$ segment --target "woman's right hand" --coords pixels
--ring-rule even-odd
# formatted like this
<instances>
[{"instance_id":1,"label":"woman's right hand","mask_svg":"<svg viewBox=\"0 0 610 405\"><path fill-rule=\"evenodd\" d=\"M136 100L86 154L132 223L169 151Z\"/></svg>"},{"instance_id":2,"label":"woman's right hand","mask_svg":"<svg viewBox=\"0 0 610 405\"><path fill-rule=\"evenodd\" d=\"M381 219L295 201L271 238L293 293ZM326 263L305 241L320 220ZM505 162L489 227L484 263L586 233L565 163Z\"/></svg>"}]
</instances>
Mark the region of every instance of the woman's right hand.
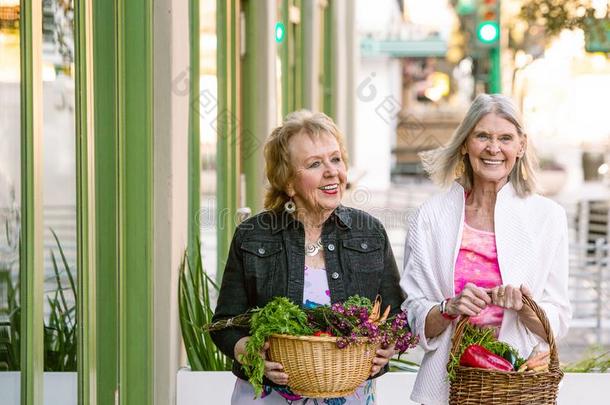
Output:
<instances>
[{"instance_id":1,"label":"woman's right hand","mask_svg":"<svg viewBox=\"0 0 610 405\"><path fill-rule=\"evenodd\" d=\"M467 283L461 293L447 301L447 308L446 310L449 315L459 315L476 316L491 303L491 299L485 289L479 287L472 283Z\"/></svg>"},{"instance_id":2,"label":"woman's right hand","mask_svg":"<svg viewBox=\"0 0 610 405\"><path fill-rule=\"evenodd\" d=\"M288 374L284 372L283 366L279 363L265 360L264 374L267 378L276 384L281 385L286 385L288 382ZM246 352L246 344L250 337L244 337L237 342L234 348L235 359L241 363L242 356L245 356ZM269 342L265 342L263 349L261 353L264 359L267 359L267 351L269 348Z\"/></svg>"},{"instance_id":3,"label":"woman's right hand","mask_svg":"<svg viewBox=\"0 0 610 405\"><path fill-rule=\"evenodd\" d=\"M265 360L265 368L264 375L270 380L275 383L279 385L286 385L288 382L288 374L284 372L282 364ZM262 353L264 358L267 359L267 351L270 345L269 342L265 342Z\"/></svg>"}]
</instances>

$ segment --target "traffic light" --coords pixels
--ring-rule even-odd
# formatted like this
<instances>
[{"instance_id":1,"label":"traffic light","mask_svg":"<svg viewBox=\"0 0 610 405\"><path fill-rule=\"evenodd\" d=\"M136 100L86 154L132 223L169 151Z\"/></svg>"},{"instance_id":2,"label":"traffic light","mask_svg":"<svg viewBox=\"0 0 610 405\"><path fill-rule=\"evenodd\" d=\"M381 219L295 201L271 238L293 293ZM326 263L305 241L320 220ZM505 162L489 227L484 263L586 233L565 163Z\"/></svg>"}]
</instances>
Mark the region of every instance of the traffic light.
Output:
<instances>
[{"instance_id":1,"label":"traffic light","mask_svg":"<svg viewBox=\"0 0 610 405\"><path fill-rule=\"evenodd\" d=\"M498 45L500 34L500 11L499 4L500 0L478 0L475 24L476 33L478 44L488 47Z\"/></svg>"},{"instance_id":2,"label":"traffic light","mask_svg":"<svg viewBox=\"0 0 610 405\"><path fill-rule=\"evenodd\" d=\"M286 34L286 30L285 25L281 22L277 22L274 29L275 37L276 42L281 43L284 39Z\"/></svg>"}]
</instances>

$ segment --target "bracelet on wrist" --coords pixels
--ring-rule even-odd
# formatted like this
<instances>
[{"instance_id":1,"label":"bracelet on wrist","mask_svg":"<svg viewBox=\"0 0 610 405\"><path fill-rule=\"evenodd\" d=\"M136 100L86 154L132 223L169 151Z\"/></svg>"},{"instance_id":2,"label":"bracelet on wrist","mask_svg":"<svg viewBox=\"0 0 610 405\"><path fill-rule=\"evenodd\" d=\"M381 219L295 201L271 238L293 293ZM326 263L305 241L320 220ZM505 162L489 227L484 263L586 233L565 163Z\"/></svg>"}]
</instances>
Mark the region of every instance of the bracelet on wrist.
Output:
<instances>
[{"instance_id":1,"label":"bracelet on wrist","mask_svg":"<svg viewBox=\"0 0 610 405\"><path fill-rule=\"evenodd\" d=\"M447 305L450 299L451 298L447 298L440 303L440 313L442 317L448 320L454 320L459 316L455 315L450 315L447 311Z\"/></svg>"}]
</instances>

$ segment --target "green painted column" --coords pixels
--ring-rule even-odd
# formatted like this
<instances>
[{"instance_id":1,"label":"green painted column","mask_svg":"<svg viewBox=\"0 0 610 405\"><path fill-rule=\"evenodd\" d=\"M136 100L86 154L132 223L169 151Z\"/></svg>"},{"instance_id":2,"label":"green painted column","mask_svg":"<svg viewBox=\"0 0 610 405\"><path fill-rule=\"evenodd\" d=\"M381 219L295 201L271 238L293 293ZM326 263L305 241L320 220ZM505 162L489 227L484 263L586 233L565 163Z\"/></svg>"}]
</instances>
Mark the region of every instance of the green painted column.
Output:
<instances>
[{"instance_id":1,"label":"green painted column","mask_svg":"<svg viewBox=\"0 0 610 405\"><path fill-rule=\"evenodd\" d=\"M189 0L189 32L190 36L189 41L190 47L189 92L189 115L188 176L189 180L188 199L188 246L189 256L193 258L195 244L199 241L199 235L200 229L198 221L199 216L201 187L200 180L201 169L200 156L200 119L199 110L196 103L199 103L200 84L199 80L200 74L200 39L200 23L199 10L200 4L199 0Z\"/></svg>"},{"instance_id":2,"label":"green painted column","mask_svg":"<svg viewBox=\"0 0 610 405\"><path fill-rule=\"evenodd\" d=\"M294 106L293 110L298 110L304 108L304 78L305 64L309 62L304 59L304 38L305 32L303 28L303 9L302 0L293 0L293 6L298 18L296 21L291 21L294 32L293 43L294 67L293 71L294 77Z\"/></svg>"},{"instance_id":3,"label":"green painted column","mask_svg":"<svg viewBox=\"0 0 610 405\"><path fill-rule=\"evenodd\" d=\"M114 1L94 1L93 6L93 63L92 67L94 115L94 180L93 191L96 196L95 213L94 250L101 253L95 256L95 283L100 292L95 299L96 305L95 312L97 327L95 335L97 352L101 354L97 359L96 376L97 404L115 404L115 392L118 388L119 374L118 353L119 349L118 332L119 328L118 305L118 280L119 276L118 259L118 235L117 231L118 213L118 199L117 118L118 114L117 97L117 36L116 5Z\"/></svg>"},{"instance_id":4,"label":"green painted column","mask_svg":"<svg viewBox=\"0 0 610 405\"><path fill-rule=\"evenodd\" d=\"M334 61L335 53L333 38L333 7L332 0L329 1L323 12L323 36L322 41L323 45L322 80L322 111L329 116L334 118L335 114L335 109L333 92L335 77Z\"/></svg>"},{"instance_id":5,"label":"green painted column","mask_svg":"<svg viewBox=\"0 0 610 405\"><path fill-rule=\"evenodd\" d=\"M95 162L93 108L93 84L92 77L93 63L92 22L92 0L83 0L75 3L75 26L76 106L76 169L77 247L77 283L77 334L78 404L94 405L97 403L96 383L96 356L97 352L96 335L96 292L95 205Z\"/></svg>"},{"instance_id":6,"label":"green painted column","mask_svg":"<svg viewBox=\"0 0 610 405\"><path fill-rule=\"evenodd\" d=\"M320 111L320 85L321 41L321 30L320 25L322 21L319 2L316 0L302 0L301 15L301 24L302 46L299 57L300 57L302 77L302 107L316 111Z\"/></svg>"},{"instance_id":7,"label":"green painted column","mask_svg":"<svg viewBox=\"0 0 610 405\"><path fill-rule=\"evenodd\" d=\"M279 45L279 52L281 63L282 107L282 115L284 116L293 111L303 108L304 104L303 74L304 70L303 45L303 37L304 33L302 19L302 0L282 0L280 4L280 14L282 23L285 25L286 31L285 38Z\"/></svg>"},{"instance_id":8,"label":"green painted column","mask_svg":"<svg viewBox=\"0 0 610 405\"><path fill-rule=\"evenodd\" d=\"M41 68L42 46L42 2L21 0L20 7L21 93L21 228L20 261L21 347L21 405L40 405L43 400L43 370L44 364L43 331L43 311L44 289L42 193L42 81Z\"/></svg>"},{"instance_id":9,"label":"green painted column","mask_svg":"<svg viewBox=\"0 0 610 405\"><path fill-rule=\"evenodd\" d=\"M263 146L266 138L278 123L278 107L276 99L276 65L277 47L273 31L276 21L276 0L251 0L243 3L244 7L246 34L246 51L242 58L242 67L243 87L241 97L243 104L243 126L240 133L241 139L240 148L246 185L245 190L246 194L245 202L254 214L262 210L265 179L263 155Z\"/></svg>"},{"instance_id":10,"label":"green painted column","mask_svg":"<svg viewBox=\"0 0 610 405\"><path fill-rule=\"evenodd\" d=\"M294 110L294 77L293 73L294 67L294 61L292 55L293 50L294 32L289 17L289 11L293 0L282 0L280 4L280 12L281 20L286 30L283 41L278 45L281 64L281 78L282 110L282 117L286 116L290 111Z\"/></svg>"},{"instance_id":11,"label":"green painted column","mask_svg":"<svg viewBox=\"0 0 610 405\"><path fill-rule=\"evenodd\" d=\"M153 255L152 198L153 121L152 105L152 0L116 1L95 2L93 12L93 61L94 147L95 241L95 284L101 293L96 296L95 312L97 324L95 333L98 354L96 374L97 400L100 404L114 404L116 394L121 404L153 404L153 318L152 259Z\"/></svg>"},{"instance_id":12,"label":"green painted column","mask_svg":"<svg viewBox=\"0 0 610 405\"><path fill-rule=\"evenodd\" d=\"M95 199L94 238L96 286L100 293L95 296L96 338L98 356L96 374L97 404L150 405L167 402L172 397L174 380L172 343L178 352L177 322L170 321L176 312L169 298L176 289L171 283L172 273L176 271L169 256L180 255L187 244L187 206L193 203L187 191L188 166L192 169L193 155L188 158L187 135L190 142L198 141L189 130L196 131L193 115L189 118L189 100L195 90L186 85L178 89L173 88L173 78L185 72L190 73L188 49L180 48L189 34L187 3L138 0L95 2L93 12L93 87L94 121L93 167L88 178L93 177ZM184 220L178 226L172 213L181 212ZM183 55L179 66L173 56L178 53ZM162 356L162 347L171 347ZM173 164L181 168L173 172ZM160 320L155 330L155 319Z\"/></svg>"},{"instance_id":13,"label":"green painted column","mask_svg":"<svg viewBox=\"0 0 610 405\"><path fill-rule=\"evenodd\" d=\"M239 76L239 44L238 27L240 6L238 1L230 0L217 0L217 36L218 42L217 55L218 115L215 123L217 134L216 170L217 174L217 204L216 208L217 222L217 279L221 280L236 221L236 217L240 194L240 178L241 172L239 155L241 116L239 102L240 89Z\"/></svg>"},{"instance_id":14,"label":"green painted column","mask_svg":"<svg viewBox=\"0 0 610 405\"><path fill-rule=\"evenodd\" d=\"M149 405L153 403L153 374L154 370L153 331L153 231L153 165L153 53L152 0L118 1L116 10L117 30L117 98L118 214L119 322L119 400L121 404L138 405Z\"/></svg>"}]
</instances>

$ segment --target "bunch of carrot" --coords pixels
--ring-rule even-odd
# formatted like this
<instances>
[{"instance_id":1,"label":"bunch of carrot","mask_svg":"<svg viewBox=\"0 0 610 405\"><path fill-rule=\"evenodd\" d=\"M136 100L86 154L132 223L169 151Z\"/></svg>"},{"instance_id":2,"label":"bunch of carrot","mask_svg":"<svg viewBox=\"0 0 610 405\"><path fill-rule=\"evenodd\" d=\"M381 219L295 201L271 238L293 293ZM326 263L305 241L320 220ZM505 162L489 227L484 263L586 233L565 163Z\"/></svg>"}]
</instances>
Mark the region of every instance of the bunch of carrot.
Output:
<instances>
[{"instance_id":1,"label":"bunch of carrot","mask_svg":"<svg viewBox=\"0 0 610 405\"><path fill-rule=\"evenodd\" d=\"M550 355L549 351L542 352L538 352L534 349L527 360L518 368L517 372L531 372L548 371Z\"/></svg>"}]
</instances>

